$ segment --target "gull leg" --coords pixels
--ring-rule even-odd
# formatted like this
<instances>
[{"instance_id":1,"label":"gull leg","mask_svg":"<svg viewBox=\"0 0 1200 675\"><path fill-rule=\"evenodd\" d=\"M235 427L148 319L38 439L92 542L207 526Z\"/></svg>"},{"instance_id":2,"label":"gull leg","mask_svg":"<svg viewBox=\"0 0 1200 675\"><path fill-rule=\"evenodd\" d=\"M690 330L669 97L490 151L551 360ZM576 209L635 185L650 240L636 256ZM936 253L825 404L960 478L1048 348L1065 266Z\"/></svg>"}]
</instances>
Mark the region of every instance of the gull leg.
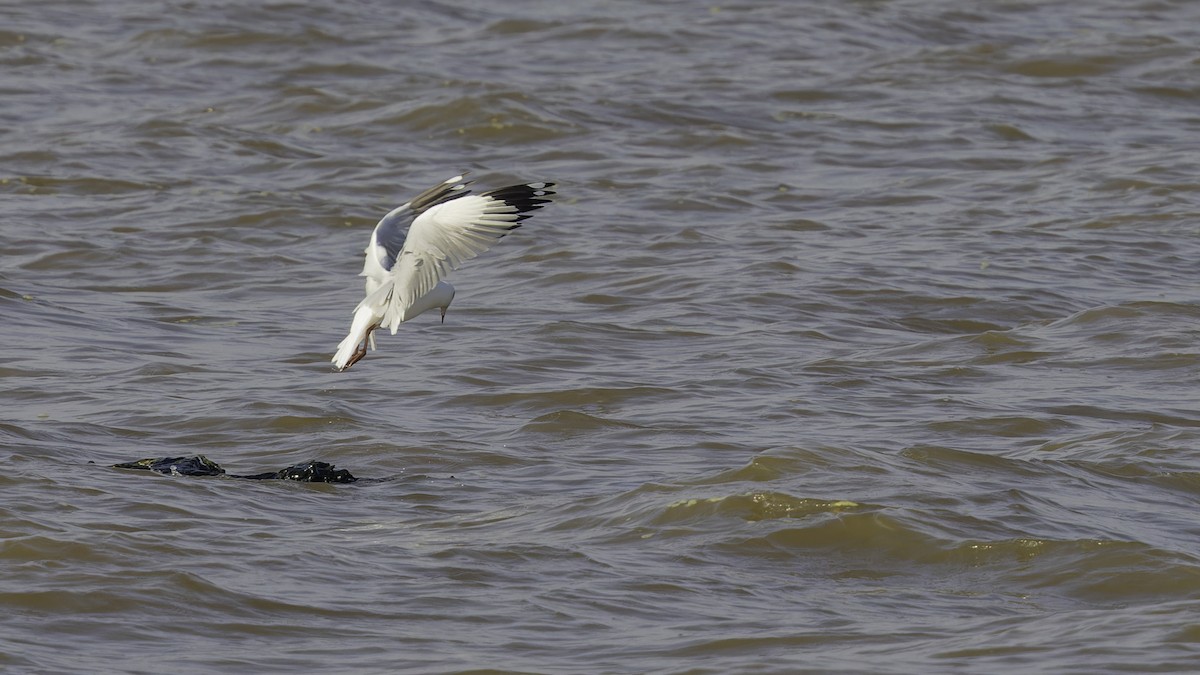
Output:
<instances>
[{"instance_id":1,"label":"gull leg","mask_svg":"<svg viewBox=\"0 0 1200 675\"><path fill-rule=\"evenodd\" d=\"M360 360L365 357L367 352L365 342L358 345L355 351L341 370L343 371L348 369Z\"/></svg>"},{"instance_id":2,"label":"gull leg","mask_svg":"<svg viewBox=\"0 0 1200 675\"><path fill-rule=\"evenodd\" d=\"M356 349L342 370L348 369L366 356L368 344L372 341L373 333L377 326L373 326L368 329L361 343L358 344Z\"/></svg>"}]
</instances>

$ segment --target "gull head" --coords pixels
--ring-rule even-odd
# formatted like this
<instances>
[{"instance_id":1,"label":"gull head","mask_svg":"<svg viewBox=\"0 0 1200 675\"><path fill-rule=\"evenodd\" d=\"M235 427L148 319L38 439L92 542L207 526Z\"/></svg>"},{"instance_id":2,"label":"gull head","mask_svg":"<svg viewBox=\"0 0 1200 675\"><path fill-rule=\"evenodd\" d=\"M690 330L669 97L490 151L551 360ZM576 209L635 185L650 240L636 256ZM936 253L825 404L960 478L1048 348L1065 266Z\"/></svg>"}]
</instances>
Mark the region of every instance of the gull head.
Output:
<instances>
[{"instance_id":1,"label":"gull head","mask_svg":"<svg viewBox=\"0 0 1200 675\"><path fill-rule=\"evenodd\" d=\"M419 304L424 305L421 311L425 311L425 309L437 307L440 311L442 324L444 322L446 313L455 295L455 290L453 286L447 282L443 281L439 281L427 294L420 299Z\"/></svg>"}]
</instances>

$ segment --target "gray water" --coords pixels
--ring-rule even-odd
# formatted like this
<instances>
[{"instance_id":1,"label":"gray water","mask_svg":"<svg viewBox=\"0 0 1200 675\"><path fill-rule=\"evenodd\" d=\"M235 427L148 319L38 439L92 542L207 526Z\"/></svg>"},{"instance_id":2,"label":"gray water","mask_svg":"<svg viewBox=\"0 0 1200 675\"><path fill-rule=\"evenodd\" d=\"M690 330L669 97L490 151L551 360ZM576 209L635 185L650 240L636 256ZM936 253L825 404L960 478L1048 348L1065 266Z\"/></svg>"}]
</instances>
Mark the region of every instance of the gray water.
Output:
<instances>
[{"instance_id":1,"label":"gray water","mask_svg":"<svg viewBox=\"0 0 1200 675\"><path fill-rule=\"evenodd\" d=\"M1200 3L1164 0L552 3L217 2L51 1L0 4L0 307L3 414L0 418L0 667L12 673L517 672L543 673L1050 672L1188 671L1200 667L1200 303L1200 164ZM555 180L559 199L452 278L459 292L443 326L432 313L405 324L349 372L333 373L328 362L361 295L361 254L374 223L392 207L464 169L483 187ZM108 468L136 458L199 454L243 475L319 458L364 478L352 486L174 476Z\"/></svg>"}]
</instances>

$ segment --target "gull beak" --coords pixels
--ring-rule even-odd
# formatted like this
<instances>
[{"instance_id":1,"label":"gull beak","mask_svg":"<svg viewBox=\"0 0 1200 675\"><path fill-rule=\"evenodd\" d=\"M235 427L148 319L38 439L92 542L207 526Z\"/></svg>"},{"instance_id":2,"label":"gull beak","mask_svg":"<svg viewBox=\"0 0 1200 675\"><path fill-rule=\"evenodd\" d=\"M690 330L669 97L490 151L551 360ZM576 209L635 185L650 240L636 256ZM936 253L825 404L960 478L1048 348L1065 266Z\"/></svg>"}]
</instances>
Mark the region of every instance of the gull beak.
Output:
<instances>
[{"instance_id":1,"label":"gull beak","mask_svg":"<svg viewBox=\"0 0 1200 675\"><path fill-rule=\"evenodd\" d=\"M444 324L446 313L448 308L446 307L442 307L441 310L441 323Z\"/></svg>"}]
</instances>

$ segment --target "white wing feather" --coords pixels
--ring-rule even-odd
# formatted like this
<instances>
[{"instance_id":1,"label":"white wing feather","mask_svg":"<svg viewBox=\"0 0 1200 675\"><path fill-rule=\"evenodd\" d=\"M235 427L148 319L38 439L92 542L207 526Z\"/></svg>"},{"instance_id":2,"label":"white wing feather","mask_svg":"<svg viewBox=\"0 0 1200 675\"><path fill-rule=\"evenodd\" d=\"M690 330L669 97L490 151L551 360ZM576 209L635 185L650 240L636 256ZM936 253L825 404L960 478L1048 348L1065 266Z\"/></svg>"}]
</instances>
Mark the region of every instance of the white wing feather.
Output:
<instances>
[{"instance_id":1,"label":"white wing feather","mask_svg":"<svg viewBox=\"0 0 1200 675\"><path fill-rule=\"evenodd\" d=\"M488 250L522 220L516 207L485 195L468 195L433 207L420 214L410 226L406 241L391 270L392 290L390 301L381 323L395 333L411 307L436 285L441 278L465 262Z\"/></svg>"}]
</instances>

